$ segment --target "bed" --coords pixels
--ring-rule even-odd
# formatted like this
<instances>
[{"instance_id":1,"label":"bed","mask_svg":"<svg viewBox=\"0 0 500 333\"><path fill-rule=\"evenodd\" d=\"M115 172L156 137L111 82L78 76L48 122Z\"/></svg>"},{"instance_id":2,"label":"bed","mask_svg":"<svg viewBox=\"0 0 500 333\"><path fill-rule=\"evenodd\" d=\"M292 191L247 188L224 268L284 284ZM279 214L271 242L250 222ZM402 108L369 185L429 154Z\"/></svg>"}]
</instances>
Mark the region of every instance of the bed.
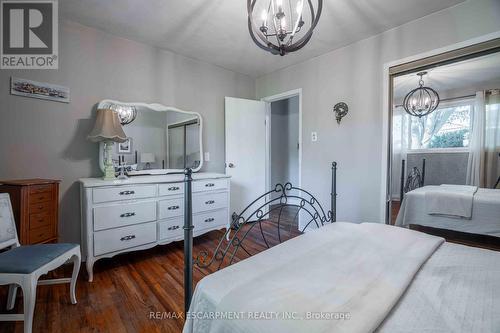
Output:
<instances>
[{"instance_id":1,"label":"bed","mask_svg":"<svg viewBox=\"0 0 500 333\"><path fill-rule=\"evenodd\" d=\"M500 253L446 242L441 238L398 227L369 223L357 224L336 222L295 238L208 276L197 284L183 333L214 332L220 333L265 332L412 332L500 332Z\"/></svg>"},{"instance_id":2,"label":"bed","mask_svg":"<svg viewBox=\"0 0 500 333\"><path fill-rule=\"evenodd\" d=\"M500 332L500 252L449 243L442 238L405 228L377 223L360 223L336 222L336 163L332 163L331 209L325 212L317 200L308 192L294 187L290 184L276 185L279 205L272 206L266 199L270 193L265 193L233 218L232 228L221 239L211 255L202 251L195 259L192 255L192 240L190 234L189 173L186 178L185 239L185 324L183 333L244 333L271 332L275 333L324 332ZM282 207L294 206L309 219L302 234L273 247L268 245L261 225L269 222L271 210L278 209L277 231L280 242L279 229ZM260 229L267 250L236 263L233 262L235 252L244 251L251 255L245 246L245 237L251 228ZM214 264L221 269L203 278L192 293L192 267L204 268Z\"/></svg>"},{"instance_id":3,"label":"bed","mask_svg":"<svg viewBox=\"0 0 500 333\"><path fill-rule=\"evenodd\" d=\"M396 220L395 225L400 226L406 226L415 225L456 231L466 233L491 236L500 237L500 190L480 188L475 192L471 200L471 212L470 216L454 216L442 214L429 214L427 206L428 204L426 197L431 191L435 191L444 187L442 186L425 186L406 193ZM441 203L439 198L434 201L438 207ZM448 187L452 190L456 187Z\"/></svg>"}]
</instances>

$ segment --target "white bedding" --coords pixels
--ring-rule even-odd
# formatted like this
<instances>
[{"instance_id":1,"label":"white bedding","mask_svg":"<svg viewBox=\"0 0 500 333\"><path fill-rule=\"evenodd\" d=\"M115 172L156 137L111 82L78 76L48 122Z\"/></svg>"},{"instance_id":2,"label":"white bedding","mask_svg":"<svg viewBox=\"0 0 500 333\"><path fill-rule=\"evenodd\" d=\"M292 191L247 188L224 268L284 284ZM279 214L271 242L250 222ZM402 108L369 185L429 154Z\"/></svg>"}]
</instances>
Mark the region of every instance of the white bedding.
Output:
<instances>
[{"instance_id":1,"label":"white bedding","mask_svg":"<svg viewBox=\"0 0 500 333\"><path fill-rule=\"evenodd\" d=\"M377 331L377 333L420 333L424 332L441 333L500 333L500 253L493 251L449 243L444 243L425 264L418 273L406 292Z\"/></svg>"},{"instance_id":2,"label":"white bedding","mask_svg":"<svg viewBox=\"0 0 500 333\"><path fill-rule=\"evenodd\" d=\"M196 287L191 306L190 313L197 316L242 313L242 317L236 320L212 320L187 318L184 333L213 332L222 333L287 332L372 332L377 328L398 301L421 266L444 241L440 238L404 229L378 224L357 224L337 222L288 241L280 245L206 277ZM296 318L307 318L310 312L319 315L348 315L350 319L300 320ZM260 320L248 319L249 313L276 314L275 318ZM283 319L284 314L294 314L294 319Z\"/></svg>"},{"instance_id":3,"label":"white bedding","mask_svg":"<svg viewBox=\"0 0 500 333\"><path fill-rule=\"evenodd\" d=\"M500 253L492 251L445 243L437 249L416 274L410 285L375 331L379 333L462 332L500 332ZM312 233L308 233L204 278L197 286L191 307L192 313L215 313L221 301L232 289L247 289L241 295L240 304L244 304L256 297L254 289L246 288L249 281L276 266L276 260L287 261L292 265L299 254L308 251L300 243L310 243ZM335 283L335 277L324 270L323 274L310 276L307 269L297 269L297 274L304 277L302 284L309 282L321 288L335 287L340 288L350 288L358 283L360 277L365 274L371 275L378 267L370 269L361 266L358 272L349 279ZM184 333L199 332L208 333L215 322L229 323L235 321L199 319L186 321ZM310 322L302 322L294 320L286 321L287 327L267 329L268 320L259 320L264 327L251 332L293 332L295 327L301 328L303 332L311 333L322 332L314 329L303 329L302 323L307 326ZM369 332L373 330L365 323L371 319L354 315L348 321L355 321L354 326ZM342 302L337 298L327 298L323 304L317 304L313 297L304 308L320 305L322 310L329 309L329 304ZM381 277L387 281L387 286L377 285L390 292L397 284L392 282L393 277L386 271ZM352 244L352 252L347 251L345 256L356 261L352 255L359 244ZM324 265L335 259L325 253L322 257ZM334 326L327 332L345 332L342 326ZM397 266L397 258L404 255L404 251L390 255ZM233 333L246 332L240 327L230 326ZM319 256L313 243L309 256ZM331 325L341 325L347 321L331 320ZM288 276L283 276L276 283L277 288ZM267 299L272 300L275 294L270 290ZM382 307L387 297L382 295L380 301ZM373 234L373 239L377 239L379 235ZM338 270L343 268L338 261ZM325 233L329 229L319 230ZM400 229L382 225L387 228ZM360 292L366 289L360 288Z\"/></svg>"},{"instance_id":4,"label":"white bedding","mask_svg":"<svg viewBox=\"0 0 500 333\"><path fill-rule=\"evenodd\" d=\"M455 217L435 215L428 214L426 207L426 191L440 186L426 186L407 193L403 201L395 224L399 226L406 226L414 224L471 233L488 235L500 237L500 190L479 188L474 196L473 201L471 218L467 219Z\"/></svg>"},{"instance_id":5,"label":"white bedding","mask_svg":"<svg viewBox=\"0 0 500 333\"><path fill-rule=\"evenodd\" d=\"M478 188L477 186L457 185L452 185L444 184L439 186L428 186L425 194L426 208L428 214L444 215L470 219L472 215L473 200Z\"/></svg>"}]
</instances>

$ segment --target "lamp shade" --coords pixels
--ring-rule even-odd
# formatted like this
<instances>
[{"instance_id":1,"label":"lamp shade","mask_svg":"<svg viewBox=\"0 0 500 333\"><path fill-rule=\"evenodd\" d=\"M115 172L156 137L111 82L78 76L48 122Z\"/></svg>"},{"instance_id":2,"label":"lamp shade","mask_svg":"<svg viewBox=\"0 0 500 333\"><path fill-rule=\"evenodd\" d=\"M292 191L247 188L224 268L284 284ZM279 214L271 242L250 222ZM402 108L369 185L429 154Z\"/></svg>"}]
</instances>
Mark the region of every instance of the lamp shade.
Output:
<instances>
[{"instance_id":1,"label":"lamp shade","mask_svg":"<svg viewBox=\"0 0 500 333\"><path fill-rule=\"evenodd\" d=\"M155 162L155 155L152 153L141 153L140 158L141 163L151 163Z\"/></svg>"},{"instance_id":2,"label":"lamp shade","mask_svg":"<svg viewBox=\"0 0 500 333\"><path fill-rule=\"evenodd\" d=\"M98 109L97 114L96 121L93 129L87 138L93 142L108 141L121 142L125 142L127 138L120 123L117 113L110 109Z\"/></svg>"}]
</instances>

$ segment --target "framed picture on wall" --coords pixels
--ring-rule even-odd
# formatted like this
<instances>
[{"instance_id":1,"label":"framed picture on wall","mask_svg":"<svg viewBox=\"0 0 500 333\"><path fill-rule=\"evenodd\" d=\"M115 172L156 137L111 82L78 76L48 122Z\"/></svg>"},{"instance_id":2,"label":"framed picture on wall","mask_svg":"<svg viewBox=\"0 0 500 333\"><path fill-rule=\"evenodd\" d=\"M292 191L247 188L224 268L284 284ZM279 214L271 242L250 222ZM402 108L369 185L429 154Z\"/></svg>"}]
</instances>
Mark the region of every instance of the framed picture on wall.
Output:
<instances>
[{"instance_id":1,"label":"framed picture on wall","mask_svg":"<svg viewBox=\"0 0 500 333\"><path fill-rule=\"evenodd\" d=\"M28 80L19 78L11 77L10 93L14 95L35 98L53 101L68 103L70 102L70 92L69 88L57 85L47 83Z\"/></svg>"},{"instance_id":2,"label":"framed picture on wall","mask_svg":"<svg viewBox=\"0 0 500 333\"><path fill-rule=\"evenodd\" d=\"M132 152L132 138L129 137L125 142L119 143L117 145L117 150L118 154L131 154Z\"/></svg>"}]
</instances>

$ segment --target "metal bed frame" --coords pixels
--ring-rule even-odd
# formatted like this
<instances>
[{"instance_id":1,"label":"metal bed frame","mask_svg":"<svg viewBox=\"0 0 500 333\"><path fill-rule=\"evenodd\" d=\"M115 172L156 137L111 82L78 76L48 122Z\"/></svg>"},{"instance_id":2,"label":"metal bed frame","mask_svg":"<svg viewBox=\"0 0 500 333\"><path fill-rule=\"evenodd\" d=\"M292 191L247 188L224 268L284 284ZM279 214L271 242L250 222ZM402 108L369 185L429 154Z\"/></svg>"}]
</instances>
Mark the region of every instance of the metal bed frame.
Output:
<instances>
[{"instance_id":1,"label":"metal bed frame","mask_svg":"<svg viewBox=\"0 0 500 333\"><path fill-rule=\"evenodd\" d=\"M193 290L193 267L206 268L218 262L217 270L221 268L224 261L228 261L228 265L232 264L239 249L243 250L247 255L252 256L242 244L251 230L255 227L259 228L265 244L268 248L270 247L261 224L270 221L270 214L274 212L278 213L277 224L278 243L282 242L280 227L283 211L287 207L294 207L297 211L294 216L293 220L297 219L301 212L308 222L300 232L301 234L310 226L320 227L328 223L336 222L336 199L337 195L336 182L337 162L331 162L331 176L330 210L326 212L320 203L310 192L294 186L288 182L284 184L277 184L274 189L264 193L247 206L240 214L233 214L230 226L221 238L212 256L206 251L200 252L197 257L193 259L193 235L192 200L192 170L188 168L184 172L185 197L184 208L184 295L185 314L189 311ZM249 225L248 229L244 230L244 225Z\"/></svg>"},{"instance_id":2,"label":"metal bed frame","mask_svg":"<svg viewBox=\"0 0 500 333\"><path fill-rule=\"evenodd\" d=\"M426 162L425 157L422 161L422 172L416 167L414 167L405 178L405 165L406 161L403 159L401 162L401 168L400 191L400 199L402 203L402 201L405 193L420 187L423 187L425 182Z\"/></svg>"}]
</instances>

